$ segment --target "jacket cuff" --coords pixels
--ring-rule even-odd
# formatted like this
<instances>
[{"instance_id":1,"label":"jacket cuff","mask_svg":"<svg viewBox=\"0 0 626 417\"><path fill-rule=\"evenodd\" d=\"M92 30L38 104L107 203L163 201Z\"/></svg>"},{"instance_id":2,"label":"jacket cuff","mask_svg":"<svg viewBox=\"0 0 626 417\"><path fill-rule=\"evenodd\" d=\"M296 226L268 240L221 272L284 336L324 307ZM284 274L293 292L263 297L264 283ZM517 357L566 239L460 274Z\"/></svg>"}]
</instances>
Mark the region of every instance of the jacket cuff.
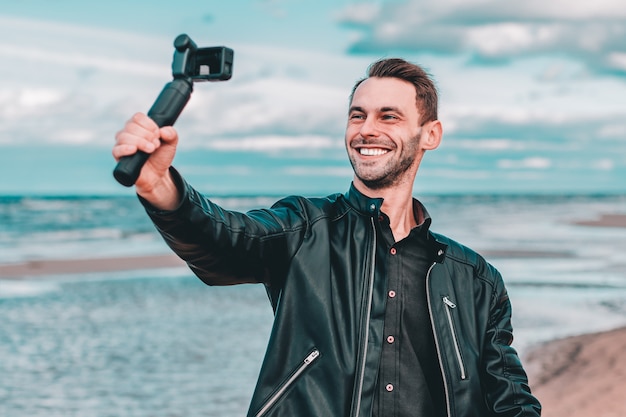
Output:
<instances>
[{"instance_id":1,"label":"jacket cuff","mask_svg":"<svg viewBox=\"0 0 626 417\"><path fill-rule=\"evenodd\" d=\"M169 170L172 176L174 183L180 194L180 201L178 206L172 210L165 210L159 209L152 205L149 201L138 195L137 196L147 213L152 216L163 216L174 215L180 211L188 199L188 185L181 175L175 168L170 166Z\"/></svg>"}]
</instances>

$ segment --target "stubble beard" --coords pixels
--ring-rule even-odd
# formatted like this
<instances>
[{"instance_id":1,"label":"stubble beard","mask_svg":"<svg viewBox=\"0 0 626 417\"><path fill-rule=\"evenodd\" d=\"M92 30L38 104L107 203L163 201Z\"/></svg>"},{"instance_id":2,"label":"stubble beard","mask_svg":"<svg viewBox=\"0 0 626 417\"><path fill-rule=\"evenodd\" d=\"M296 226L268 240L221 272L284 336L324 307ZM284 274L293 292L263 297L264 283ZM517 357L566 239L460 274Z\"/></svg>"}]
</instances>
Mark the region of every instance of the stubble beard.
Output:
<instances>
[{"instance_id":1,"label":"stubble beard","mask_svg":"<svg viewBox=\"0 0 626 417\"><path fill-rule=\"evenodd\" d=\"M349 153L349 159L356 177L367 187L372 190L378 190L392 187L408 180L407 176L409 170L415 161L416 155L416 150L419 139L419 135L409 141L410 146L404 148L399 160L390 160L384 166L379 169L373 170L369 167L370 163L360 163Z\"/></svg>"}]
</instances>

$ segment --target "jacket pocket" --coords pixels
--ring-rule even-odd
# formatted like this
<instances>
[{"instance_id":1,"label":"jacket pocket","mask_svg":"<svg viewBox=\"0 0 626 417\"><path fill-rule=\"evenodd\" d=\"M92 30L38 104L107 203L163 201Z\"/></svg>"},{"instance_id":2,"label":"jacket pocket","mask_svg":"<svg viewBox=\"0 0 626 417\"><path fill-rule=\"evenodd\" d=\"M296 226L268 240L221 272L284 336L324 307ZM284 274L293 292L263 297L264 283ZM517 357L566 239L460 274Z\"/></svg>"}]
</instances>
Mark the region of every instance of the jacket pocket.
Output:
<instances>
[{"instance_id":1,"label":"jacket pocket","mask_svg":"<svg viewBox=\"0 0 626 417\"><path fill-rule=\"evenodd\" d=\"M280 384L277 389L269 398L255 415L255 417L261 417L267 413L272 407L298 379L320 356L320 353L318 349L314 348L294 370L286 380Z\"/></svg>"},{"instance_id":2,"label":"jacket pocket","mask_svg":"<svg viewBox=\"0 0 626 417\"><path fill-rule=\"evenodd\" d=\"M446 307L445 309L449 328L452 337L456 359L458 364L460 375L460 380L465 380L467 377L465 367L461 353L458 336L457 334L452 315L452 311L457 307L455 303L451 301L448 296L443 296L443 302Z\"/></svg>"}]
</instances>

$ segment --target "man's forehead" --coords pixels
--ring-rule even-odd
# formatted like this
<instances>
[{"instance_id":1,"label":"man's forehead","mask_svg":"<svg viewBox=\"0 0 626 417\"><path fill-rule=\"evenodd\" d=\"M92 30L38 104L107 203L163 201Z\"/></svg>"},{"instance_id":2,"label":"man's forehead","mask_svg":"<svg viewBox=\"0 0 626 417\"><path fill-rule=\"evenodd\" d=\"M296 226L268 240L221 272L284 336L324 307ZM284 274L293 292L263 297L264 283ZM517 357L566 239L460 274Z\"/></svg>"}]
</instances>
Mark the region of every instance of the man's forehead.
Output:
<instances>
[{"instance_id":1,"label":"man's forehead","mask_svg":"<svg viewBox=\"0 0 626 417\"><path fill-rule=\"evenodd\" d=\"M355 91L350 108L362 111L390 111L394 109L405 112L420 111L417 107L416 92L414 86L410 83L400 79L388 77L371 77L362 82Z\"/></svg>"},{"instance_id":2,"label":"man's forehead","mask_svg":"<svg viewBox=\"0 0 626 417\"><path fill-rule=\"evenodd\" d=\"M385 106L396 106L400 103L405 102L410 102L414 103L416 100L416 91L414 86L408 82L397 78L387 77L372 77L365 80L359 85L355 91L352 104L356 104L357 101L363 101L377 103L382 102L386 102Z\"/></svg>"}]
</instances>

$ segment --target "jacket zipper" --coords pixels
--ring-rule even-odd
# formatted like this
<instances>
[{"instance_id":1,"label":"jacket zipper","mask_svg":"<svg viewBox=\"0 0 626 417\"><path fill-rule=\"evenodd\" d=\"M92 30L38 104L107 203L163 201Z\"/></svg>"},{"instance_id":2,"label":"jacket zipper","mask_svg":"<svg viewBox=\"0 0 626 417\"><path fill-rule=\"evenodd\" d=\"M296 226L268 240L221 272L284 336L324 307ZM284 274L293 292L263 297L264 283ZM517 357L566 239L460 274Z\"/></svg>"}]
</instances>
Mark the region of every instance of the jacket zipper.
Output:
<instances>
[{"instance_id":1,"label":"jacket zipper","mask_svg":"<svg viewBox=\"0 0 626 417\"><path fill-rule=\"evenodd\" d=\"M264 415L282 396L285 392L310 365L321 355L318 349L314 349L301 363L296 369L295 371L280 387L267 401L259 411L255 415L255 417L260 417Z\"/></svg>"},{"instance_id":2,"label":"jacket zipper","mask_svg":"<svg viewBox=\"0 0 626 417\"><path fill-rule=\"evenodd\" d=\"M449 390L448 381L447 381L442 358L440 343L438 338L437 329L435 325L433 312L432 311L432 306L430 290L430 286L429 284L431 272L436 263L435 261L430 267L427 273L426 277L426 281L427 301L429 314L433 331L436 349L440 368L444 385L444 390L446 402L447 416L450 417L452 416L451 411L451 407Z\"/></svg>"},{"instance_id":3,"label":"jacket zipper","mask_svg":"<svg viewBox=\"0 0 626 417\"><path fill-rule=\"evenodd\" d=\"M443 297L443 301L448 308L446 308L446 311L449 327L453 337L455 351L460 371L460 378L465 381L466 377L465 368L461 354L457 336L454 324L452 318L451 310L456 308L456 304L450 300L448 296Z\"/></svg>"},{"instance_id":4,"label":"jacket zipper","mask_svg":"<svg viewBox=\"0 0 626 417\"><path fill-rule=\"evenodd\" d=\"M363 339L363 353L361 357L361 365L357 391L356 404L354 410L353 416L358 417L360 410L366 363L368 347L369 331L370 317L372 305L374 276L375 272L375 259L377 239L376 238L376 231L373 217L370 218L373 232L373 238L371 258L371 266L368 290L368 301L365 319L365 336Z\"/></svg>"}]
</instances>

